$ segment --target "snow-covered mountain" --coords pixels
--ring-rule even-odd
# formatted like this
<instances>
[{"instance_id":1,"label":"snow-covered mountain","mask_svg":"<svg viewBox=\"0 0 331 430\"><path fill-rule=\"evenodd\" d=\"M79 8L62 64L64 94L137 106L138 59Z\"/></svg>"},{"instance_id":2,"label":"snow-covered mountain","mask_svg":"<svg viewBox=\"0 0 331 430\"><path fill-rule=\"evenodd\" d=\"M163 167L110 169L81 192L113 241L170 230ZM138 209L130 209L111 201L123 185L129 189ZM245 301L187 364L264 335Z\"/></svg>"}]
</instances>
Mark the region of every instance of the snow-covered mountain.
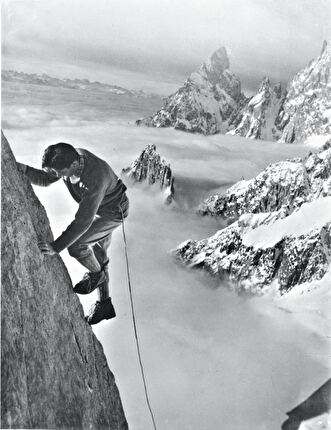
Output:
<instances>
[{"instance_id":1,"label":"snow-covered mountain","mask_svg":"<svg viewBox=\"0 0 331 430\"><path fill-rule=\"evenodd\" d=\"M316 139L321 136L323 141L323 136L331 136L331 52L330 44L325 41L320 56L309 63L308 66L298 73L288 85L287 90L287 94L275 123L277 127L281 132L279 140L286 143L301 142Z\"/></svg>"},{"instance_id":2,"label":"snow-covered mountain","mask_svg":"<svg viewBox=\"0 0 331 430\"><path fill-rule=\"evenodd\" d=\"M137 120L136 124L159 127L172 127L187 131L206 134L227 133L254 139L273 140L289 143L302 143L306 142L320 146L331 136L331 66L330 43L324 42L321 54L317 59L313 60L288 83L286 91L282 91L281 84L271 85L268 77L263 79L255 96L247 98L242 94L240 81L229 69L229 62L225 48L221 48L213 54L209 60L201 66L199 70L191 75L181 88L175 93L167 98L161 110L149 117Z\"/></svg>"},{"instance_id":3,"label":"snow-covered mountain","mask_svg":"<svg viewBox=\"0 0 331 430\"><path fill-rule=\"evenodd\" d=\"M45 85L49 86L91 91L104 91L118 95L130 95L147 97L148 95L142 91L129 90L119 86L103 83L96 81L92 82L87 79L70 79L66 78L62 79L52 77L46 74L30 74L22 72L18 72L13 70L3 70L1 74L2 81L17 82L28 84Z\"/></svg>"},{"instance_id":4,"label":"snow-covered mountain","mask_svg":"<svg viewBox=\"0 0 331 430\"><path fill-rule=\"evenodd\" d=\"M150 117L137 120L137 125L144 125L158 127L170 127L191 132L196 132L206 134L214 134L220 132L225 132L228 128L228 124L233 115L246 99L241 92L241 84L239 79L230 71L229 59L225 48L223 47L212 54L212 56L195 72L188 78L184 85L166 99L163 108Z\"/></svg>"},{"instance_id":5,"label":"snow-covered mountain","mask_svg":"<svg viewBox=\"0 0 331 430\"><path fill-rule=\"evenodd\" d=\"M275 126L275 122L277 117L283 100L281 84L277 84L273 89L268 78L266 76L261 83L256 95L249 100L248 102L232 121L235 127L226 134L239 135L248 138L267 140L277 140L277 131Z\"/></svg>"},{"instance_id":6,"label":"snow-covered mountain","mask_svg":"<svg viewBox=\"0 0 331 430\"><path fill-rule=\"evenodd\" d=\"M134 160L130 167L122 169L122 175L127 177L135 182L141 182L146 181L150 185L158 183L162 191L164 197L165 203L169 204L173 201L174 195L174 178L169 164L164 161L156 151L156 145L148 145L141 153L136 160Z\"/></svg>"},{"instance_id":7,"label":"snow-covered mountain","mask_svg":"<svg viewBox=\"0 0 331 430\"><path fill-rule=\"evenodd\" d=\"M233 220L246 213L255 213L281 211L288 214L301 206L304 202L308 202L320 197L331 195L331 149L327 143L324 150L310 155L304 160L300 158L290 159L271 164L253 179L240 181L228 189L224 195L215 194L206 199L198 208L198 212L202 215L218 216Z\"/></svg>"},{"instance_id":8,"label":"snow-covered mountain","mask_svg":"<svg viewBox=\"0 0 331 430\"><path fill-rule=\"evenodd\" d=\"M241 181L232 187L222 196L211 196L200 208L200 213L221 216L234 222L211 237L203 240L188 240L178 246L174 253L177 258L191 267L201 267L215 275L229 278L237 289L257 293L263 293L274 287L281 293L290 291L294 286L322 278L331 268L331 147L309 156L306 160L296 159L272 164L255 178L248 181Z\"/></svg>"}]
</instances>

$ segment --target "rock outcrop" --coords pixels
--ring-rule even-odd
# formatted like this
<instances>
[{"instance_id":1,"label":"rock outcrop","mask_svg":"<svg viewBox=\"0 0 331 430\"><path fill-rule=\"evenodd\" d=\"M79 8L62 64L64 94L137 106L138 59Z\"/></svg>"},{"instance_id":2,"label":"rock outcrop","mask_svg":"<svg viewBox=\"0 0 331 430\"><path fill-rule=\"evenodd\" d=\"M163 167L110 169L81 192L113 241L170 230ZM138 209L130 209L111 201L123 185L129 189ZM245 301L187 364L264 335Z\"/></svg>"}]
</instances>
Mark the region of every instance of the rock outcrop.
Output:
<instances>
[{"instance_id":1,"label":"rock outcrop","mask_svg":"<svg viewBox=\"0 0 331 430\"><path fill-rule=\"evenodd\" d=\"M199 241L189 240L181 244L174 252L176 257L191 267L203 268L209 272L222 278L229 278L233 283L236 290L257 294L264 293L276 278L278 282L278 288L281 294L290 290L296 285L317 279L321 279L330 268L331 244L331 223L327 223L321 229L312 231L307 234L296 237L285 237L273 246L266 248L247 246L243 240L244 235L253 228L264 223L275 222L282 215L265 214L264 219L257 215L250 217L242 216L239 220L207 239Z\"/></svg>"},{"instance_id":2,"label":"rock outcrop","mask_svg":"<svg viewBox=\"0 0 331 430\"><path fill-rule=\"evenodd\" d=\"M308 66L298 73L288 85L287 90L287 94L275 123L280 132L279 141L288 143L305 142L308 138L316 136L331 136L331 62L330 43L324 42L321 54L318 58L311 61Z\"/></svg>"},{"instance_id":3,"label":"rock outcrop","mask_svg":"<svg viewBox=\"0 0 331 430\"><path fill-rule=\"evenodd\" d=\"M26 179L18 171L14 157L6 139L2 135L2 217L1 221L2 245L1 380L1 428L104 429L128 429L114 375L110 371L101 345L84 319L82 306L73 291L70 278L61 258L57 256L43 256L37 245L38 239L53 240L46 213Z\"/></svg>"},{"instance_id":4,"label":"rock outcrop","mask_svg":"<svg viewBox=\"0 0 331 430\"><path fill-rule=\"evenodd\" d=\"M178 246L174 253L175 257L191 267L200 267L217 276L229 278L237 290L243 290L255 293L264 293L272 283L276 282L278 291L282 294L303 283L321 279L331 267L331 147L314 154L309 155L305 160L295 159L272 164L255 178L248 181L241 181L232 187L223 195L211 196L200 208L200 214L218 216L227 219L232 223L209 238L202 240L188 240ZM302 225L306 225L305 231L300 233ZM308 218L313 216L318 222L313 219Z\"/></svg>"},{"instance_id":5,"label":"rock outcrop","mask_svg":"<svg viewBox=\"0 0 331 430\"><path fill-rule=\"evenodd\" d=\"M277 84L273 89L268 78L264 78L260 85L259 89L256 95L250 99L246 106L237 115L233 121L238 124L234 128L226 134L239 135L248 138L254 139L271 140L277 140L277 130L275 126L275 122L282 104L283 98L280 84Z\"/></svg>"},{"instance_id":6,"label":"rock outcrop","mask_svg":"<svg viewBox=\"0 0 331 430\"><path fill-rule=\"evenodd\" d=\"M156 151L156 145L148 145L141 153L137 159L131 164L131 166L122 170L122 175L126 175L130 179L135 182L140 182L147 181L147 183L151 185L157 183L159 183L161 189L166 203L169 204L173 201L175 191L174 190L174 178L169 164L164 161Z\"/></svg>"},{"instance_id":7,"label":"rock outcrop","mask_svg":"<svg viewBox=\"0 0 331 430\"><path fill-rule=\"evenodd\" d=\"M246 100L241 91L241 85L240 80L229 70L229 61L226 50L222 47L213 53L213 55L201 66L197 72L194 72L178 90L167 98L164 105L160 111L150 117L137 120L135 124L158 127L173 127L180 130L202 133L206 135L227 131L229 122L234 112L236 112L243 99Z\"/></svg>"},{"instance_id":8,"label":"rock outcrop","mask_svg":"<svg viewBox=\"0 0 331 430\"><path fill-rule=\"evenodd\" d=\"M239 110L231 122L232 128L227 134L238 135L249 138L269 140L275 140L287 143L302 143L310 141L313 145L315 139L319 145L329 138L331 134L331 65L330 44L324 42L321 54L318 58L313 60L288 83L285 94L282 94L279 83L272 90L268 78L264 78L256 95L252 98Z\"/></svg>"},{"instance_id":9,"label":"rock outcrop","mask_svg":"<svg viewBox=\"0 0 331 430\"><path fill-rule=\"evenodd\" d=\"M299 158L291 159L271 164L263 171L253 179L240 181L227 190L224 195L220 195L216 194L211 196L200 205L198 212L202 215L220 216L225 218L236 219L241 215L245 213L254 213L276 211L282 209L287 215L307 201L310 201L319 197L330 195L331 191L331 147L317 153L313 153L303 160Z\"/></svg>"}]
</instances>

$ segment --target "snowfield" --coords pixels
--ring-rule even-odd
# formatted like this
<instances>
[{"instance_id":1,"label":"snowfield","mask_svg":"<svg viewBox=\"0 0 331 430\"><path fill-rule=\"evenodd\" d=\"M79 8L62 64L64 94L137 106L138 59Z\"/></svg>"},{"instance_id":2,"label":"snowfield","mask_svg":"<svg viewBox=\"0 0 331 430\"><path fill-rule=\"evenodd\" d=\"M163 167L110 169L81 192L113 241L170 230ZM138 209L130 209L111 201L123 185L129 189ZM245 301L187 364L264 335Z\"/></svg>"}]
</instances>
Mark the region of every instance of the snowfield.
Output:
<instances>
[{"instance_id":1,"label":"snowfield","mask_svg":"<svg viewBox=\"0 0 331 430\"><path fill-rule=\"evenodd\" d=\"M331 222L331 197L327 197L323 198L320 198L311 202L303 204L300 209L294 212L285 218L276 220L274 223L267 225L262 225L254 229L243 235L243 243L247 246L252 246L255 248L269 248L275 245L285 237L297 237L315 230L320 229L326 224Z\"/></svg>"}]
</instances>

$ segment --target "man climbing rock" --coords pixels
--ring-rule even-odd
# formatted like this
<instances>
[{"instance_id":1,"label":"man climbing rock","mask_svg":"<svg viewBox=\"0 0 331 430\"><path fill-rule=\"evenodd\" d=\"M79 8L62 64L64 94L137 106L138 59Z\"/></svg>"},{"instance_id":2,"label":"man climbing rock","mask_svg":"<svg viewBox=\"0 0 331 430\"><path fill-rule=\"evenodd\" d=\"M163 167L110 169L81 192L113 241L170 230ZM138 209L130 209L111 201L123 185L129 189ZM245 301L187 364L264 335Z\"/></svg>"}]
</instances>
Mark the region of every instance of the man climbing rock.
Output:
<instances>
[{"instance_id":1,"label":"man climbing rock","mask_svg":"<svg viewBox=\"0 0 331 430\"><path fill-rule=\"evenodd\" d=\"M107 255L107 250L111 241L112 232L122 223L122 219L128 215L129 202L126 193L126 187L106 162L87 150L79 148L75 148L69 144L61 142L46 148L42 160L42 171L21 163L17 163L20 170L28 177L32 184L46 187L62 178L72 196L79 205L74 219L67 228L57 239L50 243L41 240L38 245L42 253L50 255L56 254L67 248L70 255L79 261L88 271L80 282L74 286L74 291L79 294L88 294L98 288L99 299L93 306L89 314L86 318L89 324L95 324L105 319L109 319L116 316L109 294L109 280L108 269L109 259Z\"/></svg>"}]
</instances>

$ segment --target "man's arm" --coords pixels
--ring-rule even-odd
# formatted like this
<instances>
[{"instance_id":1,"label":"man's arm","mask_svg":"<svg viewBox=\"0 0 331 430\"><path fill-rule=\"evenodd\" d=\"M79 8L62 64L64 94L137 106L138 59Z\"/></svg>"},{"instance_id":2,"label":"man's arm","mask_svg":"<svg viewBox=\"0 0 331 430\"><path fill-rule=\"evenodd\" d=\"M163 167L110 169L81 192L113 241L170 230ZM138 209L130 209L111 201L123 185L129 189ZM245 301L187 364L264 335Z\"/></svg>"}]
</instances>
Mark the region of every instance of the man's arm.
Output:
<instances>
[{"instance_id":1,"label":"man's arm","mask_svg":"<svg viewBox=\"0 0 331 430\"><path fill-rule=\"evenodd\" d=\"M17 166L19 171L26 175L32 184L40 186L48 186L53 183L59 180L60 178L56 176L39 169L36 169L30 166L17 162Z\"/></svg>"},{"instance_id":2,"label":"man's arm","mask_svg":"<svg viewBox=\"0 0 331 430\"><path fill-rule=\"evenodd\" d=\"M60 252L78 240L88 229L91 225L94 219L98 209L104 197L107 187L107 183L103 182L94 184L86 189L79 204L79 208L75 215L75 219L57 239L51 243L52 248L57 252Z\"/></svg>"}]
</instances>

